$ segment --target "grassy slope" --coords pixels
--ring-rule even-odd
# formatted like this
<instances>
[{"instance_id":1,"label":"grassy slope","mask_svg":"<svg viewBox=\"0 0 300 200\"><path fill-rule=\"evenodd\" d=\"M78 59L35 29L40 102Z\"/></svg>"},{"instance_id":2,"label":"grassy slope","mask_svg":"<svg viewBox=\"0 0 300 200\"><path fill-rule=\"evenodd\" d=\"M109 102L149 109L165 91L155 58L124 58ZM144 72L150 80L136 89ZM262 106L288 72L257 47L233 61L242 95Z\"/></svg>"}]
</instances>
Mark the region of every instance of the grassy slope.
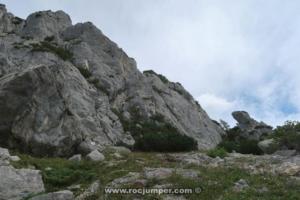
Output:
<instances>
[{"instance_id":1,"label":"grassy slope","mask_svg":"<svg viewBox=\"0 0 300 200\"><path fill-rule=\"evenodd\" d=\"M252 175L242 170L237 169L213 168L207 168L190 165L183 167L194 169L200 172L201 180L189 180L175 175L165 180L161 181L153 180L146 186L150 188L157 183L173 183L175 188L193 188L200 187L204 190L199 194L186 195L187 199L223 199L227 200L256 199L300 199L300 194L299 185L295 184L286 177L282 177L270 175ZM129 172L140 172L145 167L180 167L178 163L159 159L154 153L132 153L124 157L123 161L114 166L108 166L108 162L96 163L86 161L82 161L78 163L59 158L36 158L25 155L19 155L22 160L12 164L17 168L34 166L36 168L41 170L47 192L64 189L71 185L80 184L83 186L81 191L75 191L75 195L83 191L82 190L95 180L100 180L102 186L104 186L116 178L124 176ZM249 189L239 193L232 191L234 183L240 179L245 179L249 184ZM108 199L133 199L129 196L112 195ZM266 186L270 190L262 194L256 190ZM161 199L161 196L145 196L144 199ZM106 156L108 161L118 161L108 154ZM95 196L88 199L100 199ZM104 196L101 193L97 196ZM50 171L48 167L52 168Z\"/></svg>"}]
</instances>

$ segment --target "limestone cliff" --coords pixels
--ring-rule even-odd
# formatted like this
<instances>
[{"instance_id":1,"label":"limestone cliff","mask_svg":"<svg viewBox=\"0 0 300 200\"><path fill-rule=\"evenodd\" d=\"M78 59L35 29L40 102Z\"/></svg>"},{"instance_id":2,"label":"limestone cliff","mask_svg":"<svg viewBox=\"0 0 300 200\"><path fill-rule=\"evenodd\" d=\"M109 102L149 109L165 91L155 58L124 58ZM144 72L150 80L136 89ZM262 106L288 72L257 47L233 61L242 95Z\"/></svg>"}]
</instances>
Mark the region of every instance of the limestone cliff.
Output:
<instances>
[{"instance_id":1,"label":"limestone cliff","mask_svg":"<svg viewBox=\"0 0 300 200\"><path fill-rule=\"evenodd\" d=\"M25 20L19 18L8 12L4 5L0 5L0 144L36 154L45 155L67 156L77 152L87 153L94 149L102 149L108 145L122 144L129 146L134 145L134 139L129 131L125 131L120 118L130 121L138 114L142 121L154 116L159 116L176 128L181 133L189 136L197 140L199 149L207 149L215 147L221 140L222 129L211 120L206 113L187 91L178 83L169 82L166 78L151 71L141 73L138 69L135 60L129 56L90 22L73 25L69 16L62 11L45 11L33 13Z\"/></svg>"}]
</instances>

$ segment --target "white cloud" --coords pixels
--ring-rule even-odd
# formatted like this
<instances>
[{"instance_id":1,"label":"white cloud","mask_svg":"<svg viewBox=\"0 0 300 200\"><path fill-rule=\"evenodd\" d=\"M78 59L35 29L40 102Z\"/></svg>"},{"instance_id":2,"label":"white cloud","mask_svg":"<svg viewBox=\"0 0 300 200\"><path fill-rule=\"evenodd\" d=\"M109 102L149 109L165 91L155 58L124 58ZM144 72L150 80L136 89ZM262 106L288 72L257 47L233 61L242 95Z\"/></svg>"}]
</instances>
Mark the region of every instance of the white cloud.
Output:
<instances>
[{"instance_id":1,"label":"white cloud","mask_svg":"<svg viewBox=\"0 0 300 200\"><path fill-rule=\"evenodd\" d=\"M215 94L210 94L206 93L196 98L201 105L209 114L211 118L216 120L219 121L220 119L224 120L230 124L231 126L235 124L234 120L231 117L231 112L238 109L237 108L236 102L231 102L227 100L224 98L213 95Z\"/></svg>"},{"instance_id":2,"label":"white cloud","mask_svg":"<svg viewBox=\"0 0 300 200\"><path fill-rule=\"evenodd\" d=\"M300 1L265 0L245 0L241 1L231 0L188 0L184 1L180 0L165 1L157 0L142 1L138 0L89 0L89 2L82 0L67 1L55 0L29 0L25 1L15 0L2 0L12 12L23 17L33 11L49 9L57 10L62 9L70 14L74 22L85 21L92 21L106 34L120 45L128 54L136 59L140 69L153 69L158 72L166 75L169 79L180 82L196 97L211 116L216 119L221 118L233 123L230 113L234 110L246 110L257 119L265 121L274 125L283 123L287 119L300 120L300 78L299 74L300 58Z\"/></svg>"}]
</instances>

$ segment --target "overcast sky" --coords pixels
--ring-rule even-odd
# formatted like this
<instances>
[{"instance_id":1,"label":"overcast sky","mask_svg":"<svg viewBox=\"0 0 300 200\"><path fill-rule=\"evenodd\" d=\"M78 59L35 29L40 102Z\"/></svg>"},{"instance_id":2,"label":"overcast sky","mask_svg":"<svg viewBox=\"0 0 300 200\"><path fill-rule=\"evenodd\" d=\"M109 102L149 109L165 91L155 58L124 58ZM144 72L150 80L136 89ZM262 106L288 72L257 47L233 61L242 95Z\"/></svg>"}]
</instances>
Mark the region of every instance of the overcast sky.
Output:
<instances>
[{"instance_id":1,"label":"overcast sky","mask_svg":"<svg viewBox=\"0 0 300 200\"><path fill-rule=\"evenodd\" d=\"M235 110L245 110L258 119L274 125L278 125L289 119L300 120L300 1L295 0L189 0L33 0L0 0L0 2L6 4L9 11L25 19L32 12L40 10L63 10L71 16L73 23L91 21L122 48L132 57L136 59L140 70L152 69L167 76L170 80L182 83L200 103L213 119L223 119L233 124L231 112Z\"/></svg>"}]
</instances>

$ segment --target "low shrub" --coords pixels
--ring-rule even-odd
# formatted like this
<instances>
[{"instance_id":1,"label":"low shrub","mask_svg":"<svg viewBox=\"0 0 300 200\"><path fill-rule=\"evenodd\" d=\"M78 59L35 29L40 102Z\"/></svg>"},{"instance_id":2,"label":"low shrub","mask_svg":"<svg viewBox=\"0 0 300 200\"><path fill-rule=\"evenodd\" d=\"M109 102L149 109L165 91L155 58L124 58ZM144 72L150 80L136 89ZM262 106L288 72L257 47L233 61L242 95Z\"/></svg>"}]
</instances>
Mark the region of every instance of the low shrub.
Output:
<instances>
[{"instance_id":1,"label":"low shrub","mask_svg":"<svg viewBox=\"0 0 300 200\"><path fill-rule=\"evenodd\" d=\"M14 17L12 21L13 24L18 25L22 23L24 21L22 19L18 17Z\"/></svg>"},{"instance_id":2,"label":"low shrub","mask_svg":"<svg viewBox=\"0 0 300 200\"><path fill-rule=\"evenodd\" d=\"M56 38L53 36L48 36L44 38L45 41L50 42L54 40Z\"/></svg>"},{"instance_id":3,"label":"low shrub","mask_svg":"<svg viewBox=\"0 0 300 200\"><path fill-rule=\"evenodd\" d=\"M130 108L130 112L132 119L129 121L124 119L120 113L116 113L119 117L122 123L124 130L130 132L136 141L133 150L137 151L158 152L175 152L197 150L197 141L190 137L185 135L180 134L178 130L173 126L169 123L165 121L164 117L161 115L154 115L148 119L145 119L141 116L137 107Z\"/></svg>"},{"instance_id":4,"label":"low shrub","mask_svg":"<svg viewBox=\"0 0 300 200\"><path fill-rule=\"evenodd\" d=\"M254 140L244 139L240 141L239 148L238 147L237 152L244 154L250 154L259 155L263 154L262 150L258 147L258 141Z\"/></svg>"},{"instance_id":5,"label":"low shrub","mask_svg":"<svg viewBox=\"0 0 300 200\"><path fill-rule=\"evenodd\" d=\"M236 141L225 139L218 145L220 148L224 148L226 151L231 152L235 151L236 152L244 154L250 154L259 155L263 154L262 150L258 147L258 141L254 140L245 139L241 139L237 141Z\"/></svg>"},{"instance_id":6,"label":"low shrub","mask_svg":"<svg viewBox=\"0 0 300 200\"><path fill-rule=\"evenodd\" d=\"M152 70L146 70L142 73L147 74L151 74L156 75L159 79L160 77L160 80L164 83L169 83L169 81L164 75L160 74L158 74Z\"/></svg>"},{"instance_id":7,"label":"low shrub","mask_svg":"<svg viewBox=\"0 0 300 200\"><path fill-rule=\"evenodd\" d=\"M232 151L238 152L240 147L240 144L238 142L234 141L227 140L223 140L218 146L218 147L223 148L228 152L234 152Z\"/></svg>"},{"instance_id":8,"label":"low shrub","mask_svg":"<svg viewBox=\"0 0 300 200\"><path fill-rule=\"evenodd\" d=\"M279 126L275 129L273 135L272 133L271 138L274 138L279 144L279 146L288 148L289 149L294 149L298 151L300 151L300 122L294 121L287 121L283 126Z\"/></svg>"},{"instance_id":9,"label":"low shrub","mask_svg":"<svg viewBox=\"0 0 300 200\"><path fill-rule=\"evenodd\" d=\"M225 149L221 147L217 147L217 148L210 150L207 152L207 155L213 158L219 157L222 158L226 157L227 153L226 149Z\"/></svg>"},{"instance_id":10,"label":"low shrub","mask_svg":"<svg viewBox=\"0 0 300 200\"><path fill-rule=\"evenodd\" d=\"M90 70L84 67L78 67L78 69L82 75L83 77L88 78L92 76L92 73L89 71ZM91 80L97 82L98 84L99 80L97 79L93 80Z\"/></svg>"},{"instance_id":11,"label":"low shrub","mask_svg":"<svg viewBox=\"0 0 300 200\"><path fill-rule=\"evenodd\" d=\"M135 147L133 147L137 150L145 151L164 152L176 152L191 151L196 149L197 147L197 142L192 138L185 135L182 135L176 132L173 133L169 132L157 132L155 133L146 133L136 140Z\"/></svg>"},{"instance_id":12,"label":"low shrub","mask_svg":"<svg viewBox=\"0 0 300 200\"><path fill-rule=\"evenodd\" d=\"M32 52L38 51L43 52L49 52L53 53L59 57L64 60L71 60L73 57L73 53L68 50L64 48L51 43L48 41L43 41L39 43L35 43L31 44L32 48Z\"/></svg>"},{"instance_id":13,"label":"low shrub","mask_svg":"<svg viewBox=\"0 0 300 200\"><path fill-rule=\"evenodd\" d=\"M28 168L29 166L33 166L37 169L41 170L42 175L46 190L49 192L56 191L71 185L74 184L88 184L93 181L97 180L97 163L92 162L84 160L80 162L71 162L65 159L59 158L37 158L26 155L20 155L21 160L13 163L14 167L19 168Z\"/></svg>"},{"instance_id":14,"label":"low shrub","mask_svg":"<svg viewBox=\"0 0 300 200\"><path fill-rule=\"evenodd\" d=\"M218 146L218 147L223 148L228 152L236 152L244 154L250 154L259 155L263 154L262 150L258 147L258 143L259 141L248 139L242 136L242 131L239 127L235 126L236 127L230 128L225 122L225 126L223 128L226 132L226 136L223 136L222 141Z\"/></svg>"}]
</instances>

